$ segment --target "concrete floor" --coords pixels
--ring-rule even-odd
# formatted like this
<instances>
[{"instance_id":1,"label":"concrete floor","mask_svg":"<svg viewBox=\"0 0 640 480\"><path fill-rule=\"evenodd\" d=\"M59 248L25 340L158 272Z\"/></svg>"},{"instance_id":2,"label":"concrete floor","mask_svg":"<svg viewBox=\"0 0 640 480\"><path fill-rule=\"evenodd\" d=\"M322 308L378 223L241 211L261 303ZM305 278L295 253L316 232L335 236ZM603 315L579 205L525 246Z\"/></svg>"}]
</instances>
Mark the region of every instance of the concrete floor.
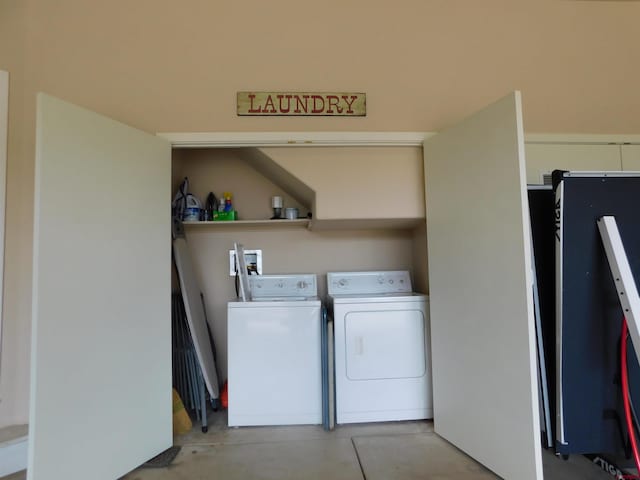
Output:
<instances>
[{"instance_id":1,"label":"concrete floor","mask_svg":"<svg viewBox=\"0 0 640 480\"><path fill-rule=\"evenodd\" d=\"M214 477L228 480L305 480L310 479L361 480L408 480L418 479L445 480L498 479L495 475L435 434L431 422L397 422L340 426L331 432L326 432L319 426L228 428L224 412L210 416L209 432L204 435L196 425L188 434L176 437L175 442L183 448L170 467L158 469L136 469L120 480L209 480ZM566 462L547 452L543 453L545 480L608 480L612 478L582 456L573 456ZM27 476L22 472L0 480L24 480Z\"/></svg>"},{"instance_id":2,"label":"concrete floor","mask_svg":"<svg viewBox=\"0 0 640 480\"><path fill-rule=\"evenodd\" d=\"M285 480L330 479L341 480L402 480L419 479L446 480L497 479L498 477L434 433L432 422L394 422L338 426L333 432L326 432L318 426L227 428L225 413L210 416L209 433L203 434L197 425L187 434L176 438L176 443L183 448L170 467L165 469L136 469L121 480L201 480L214 478L235 479ZM611 478L583 457L575 455L566 462L545 451L544 460L545 480L607 480Z\"/></svg>"}]
</instances>

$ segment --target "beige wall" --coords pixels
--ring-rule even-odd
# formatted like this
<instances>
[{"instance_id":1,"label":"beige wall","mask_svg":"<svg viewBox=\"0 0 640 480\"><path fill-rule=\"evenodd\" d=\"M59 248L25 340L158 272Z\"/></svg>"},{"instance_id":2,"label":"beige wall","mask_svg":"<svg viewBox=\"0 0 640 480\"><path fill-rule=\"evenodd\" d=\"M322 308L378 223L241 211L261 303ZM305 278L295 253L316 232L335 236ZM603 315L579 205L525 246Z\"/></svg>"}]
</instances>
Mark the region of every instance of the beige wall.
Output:
<instances>
[{"instance_id":1,"label":"beige wall","mask_svg":"<svg viewBox=\"0 0 640 480\"><path fill-rule=\"evenodd\" d=\"M299 1L283 0L265 6L263 2L229 2L152 0L97 2L77 0L0 0L0 67L12 73L7 199L5 291L5 333L0 388L0 425L26 421L30 302L35 92L45 91L148 131L436 131L516 88L523 91L526 131L620 133L640 133L637 50L639 2L531 0L527 1L409 0L402 2L326 0L320 13L302 12ZM351 90L367 92L368 115L363 118L252 118L235 116L235 91L248 90Z\"/></svg>"},{"instance_id":2,"label":"beige wall","mask_svg":"<svg viewBox=\"0 0 640 480\"><path fill-rule=\"evenodd\" d=\"M149 131L335 130L436 131L514 89L522 90L527 131L639 132L637 81L640 68L636 60L640 6L637 2L532 0L515 2L508 0L407 0L390 5L386 0L352 1L326 0L320 12L301 12L299 1L282 0L265 7L262 2L231 2L147 0L106 2L27 0L28 61L34 89L42 89ZM235 92L250 89L351 90L367 92L368 115L364 118L256 118L235 116Z\"/></svg>"},{"instance_id":3,"label":"beige wall","mask_svg":"<svg viewBox=\"0 0 640 480\"><path fill-rule=\"evenodd\" d=\"M411 218L418 219L425 217L424 175L422 147L356 147L280 148L269 147L261 149L279 165L294 175L314 190L316 195L314 218L321 219Z\"/></svg>"},{"instance_id":4,"label":"beige wall","mask_svg":"<svg viewBox=\"0 0 640 480\"><path fill-rule=\"evenodd\" d=\"M9 135L8 140L6 233L5 253L3 330L0 369L0 427L9 424L26 422L29 378L30 326L31 256L33 196L33 137L27 119L25 96L28 89L26 70L26 5L18 0L0 0L0 69L10 71Z\"/></svg>"}]
</instances>

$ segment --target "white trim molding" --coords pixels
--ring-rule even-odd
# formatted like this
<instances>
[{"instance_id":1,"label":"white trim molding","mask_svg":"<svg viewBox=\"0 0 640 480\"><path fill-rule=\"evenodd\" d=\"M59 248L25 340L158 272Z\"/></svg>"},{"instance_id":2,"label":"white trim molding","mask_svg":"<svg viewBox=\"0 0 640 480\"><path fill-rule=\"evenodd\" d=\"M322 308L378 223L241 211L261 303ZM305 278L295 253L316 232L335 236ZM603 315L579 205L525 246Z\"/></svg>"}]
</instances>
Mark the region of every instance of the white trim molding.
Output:
<instances>
[{"instance_id":1,"label":"white trim molding","mask_svg":"<svg viewBox=\"0 0 640 480\"><path fill-rule=\"evenodd\" d=\"M0 430L0 477L4 478L6 476L27 469L28 441L28 430L26 425L20 426L6 427Z\"/></svg>"},{"instance_id":2,"label":"white trim molding","mask_svg":"<svg viewBox=\"0 0 640 480\"><path fill-rule=\"evenodd\" d=\"M2 336L4 311L3 307L4 299L4 265L5 243L5 222L6 200L6 178L8 147L8 124L9 120L8 116L9 102L9 76L8 72L0 70L0 366L1 368Z\"/></svg>"},{"instance_id":3,"label":"white trim molding","mask_svg":"<svg viewBox=\"0 0 640 480\"><path fill-rule=\"evenodd\" d=\"M543 144L623 144L640 144L640 135L634 134L559 134L537 133L525 134L525 143L532 144L532 143Z\"/></svg>"},{"instance_id":4,"label":"white trim molding","mask_svg":"<svg viewBox=\"0 0 640 480\"><path fill-rule=\"evenodd\" d=\"M313 146L387 146L422 147L424 140L435 134L420 132L225 132L170 133L158 133L157 135L169 141L173 147L184 148L199 148L258 147L275 147L292 146L296 147Z\"/></svg>"},{"instance_id":5,"label":"white trim molding","mask_svg":"<svg viewBox=\"0 0 640 480\"><path fill-rule=\"evenodd\" d=\"M227 148L250 147L281 147L328 146L335 147L358 146L377 146L422 147L425 140L438 132L163 132L156 134L171 143L174 148ZM595 145L618 144L640 144L640 135L628 134L565 134L531 133L525 135L525 144L591 144Z\"/></svg>"}]
</instances>

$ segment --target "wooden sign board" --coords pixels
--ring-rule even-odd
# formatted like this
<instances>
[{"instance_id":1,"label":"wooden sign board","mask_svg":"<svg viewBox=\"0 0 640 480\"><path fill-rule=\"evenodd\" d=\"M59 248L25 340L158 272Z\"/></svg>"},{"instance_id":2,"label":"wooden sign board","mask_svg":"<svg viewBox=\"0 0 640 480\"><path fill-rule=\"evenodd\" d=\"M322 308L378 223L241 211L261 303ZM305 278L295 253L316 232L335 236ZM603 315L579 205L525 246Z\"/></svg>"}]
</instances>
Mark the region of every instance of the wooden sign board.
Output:
<instances>
[{"instance_id":1,"label":"wooden sign board","mask_svg":"<svg viewBox=\"0 0 640 480\"><path fill-rule=\"evenodd\" d=\"M366 93L346 93L278 92L237 92L237 115L242 116L366 116Z\"/></svg>"}]
</instances>

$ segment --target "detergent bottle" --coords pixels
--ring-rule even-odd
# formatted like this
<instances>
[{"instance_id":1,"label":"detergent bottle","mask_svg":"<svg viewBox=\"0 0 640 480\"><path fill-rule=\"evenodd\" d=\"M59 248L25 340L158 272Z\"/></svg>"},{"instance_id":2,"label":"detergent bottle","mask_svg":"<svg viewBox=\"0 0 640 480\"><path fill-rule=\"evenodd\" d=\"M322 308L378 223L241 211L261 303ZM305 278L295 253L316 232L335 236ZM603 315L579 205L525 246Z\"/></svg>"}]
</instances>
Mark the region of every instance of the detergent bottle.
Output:
<instances>
[{"instance_id":1,"label":"detergent bottle","mask_svg":"<svg viewBox=\"0 0 640 480\"><path fill-rule=\"evenodd\" d=\"M186 203L185 207L183 221L196 221L200 220L200 214L202 207L200 200L192 194L186 194Z\"/></svg>"},{"instance_id":2,"label":"detergent bottle","mask_svg":"<svg viewBox=\"0 0 640 480\"><path fill-rule=\"evenodd\" d=\"M233 210L232 199L232 193L230 192L224 192L223 194L224 206L224 210L225 212L229 212Z\"/></svg>"},{"instance_id":3,"label":"detergent bottle","mask_svg":"<svg viewBox=\"0 0 640 480\"><path fill-rule=\"evenodd\" d=\"M209 221L213 220L214 212L218 212L218 206L219 202L213 192L209 192L205 204L205 209L204 220Z\"/></svg>"}]
</instances>

